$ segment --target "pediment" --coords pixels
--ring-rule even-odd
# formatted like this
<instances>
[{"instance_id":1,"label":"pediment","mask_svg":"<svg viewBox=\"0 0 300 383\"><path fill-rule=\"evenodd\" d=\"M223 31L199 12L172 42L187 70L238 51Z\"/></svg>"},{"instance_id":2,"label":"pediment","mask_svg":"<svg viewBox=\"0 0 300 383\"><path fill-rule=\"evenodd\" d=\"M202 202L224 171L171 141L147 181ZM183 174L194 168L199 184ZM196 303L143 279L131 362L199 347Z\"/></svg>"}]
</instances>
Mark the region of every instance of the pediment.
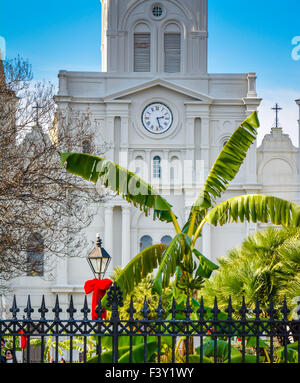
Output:
<instances>
[{"instance_id":1,"label":"pediment","mask_svg":"<svg viewBox=\"0 0 300 383\"><path fill-rule=\"evenodd\" d=\"M151 81L142 83L130 88L124 89L113 93L108 95L104 99L104 101L107 102L113 101L122 100L131 96L137 93L157 87L161 87L183 95L191 99L196 102L200 102L206 104L210 104L213 102L213 98L204 94L195 91L179 85L165 80L160 79L156 79Z\"/></svg>"},{"instance_id":2,"label":"pediment","mask_svg":"<svg viewBox=\"0 0 300 383\"><path fill-rule=\"evenodd\" d=\"M282 128L277 128L273 127L270 134L265 135L261 144L257 150L260 151L268 150L269 151L297 151L298 149L294 146L290 137L288 134L284 134Z\"/></svg>"}]
</instances>

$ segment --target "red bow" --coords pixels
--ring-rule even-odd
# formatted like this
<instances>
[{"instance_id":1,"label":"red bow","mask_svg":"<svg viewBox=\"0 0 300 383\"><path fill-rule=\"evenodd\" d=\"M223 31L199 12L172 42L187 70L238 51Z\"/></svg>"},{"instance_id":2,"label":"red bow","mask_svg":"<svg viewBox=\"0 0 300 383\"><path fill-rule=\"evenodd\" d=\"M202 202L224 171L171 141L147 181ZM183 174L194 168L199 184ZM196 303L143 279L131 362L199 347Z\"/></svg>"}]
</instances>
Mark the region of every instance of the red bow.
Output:
<instances>
[{"instance_id":1,"label":"red bow","mask_svg":"<svg viewBox=\"0 0 300 383\"><path fill-rule=\"evenodd\" d=\"M98 319L98 315L95 311L99 301L99 297L102 299L106 292L109 288L113 282L109 279L105 279L101 280L97 279L92 279L94 280L89 280L85 282L84 289L86 294L93 292L92 299L92 320L94 320ZM106 319L106 309L102 314L102 319Z\"/></svg>"},{"instance_id":2,"label":"red bow","mask_svg":"<svg viewBox=\"0 0 300 383\"><path fill-rule=\"evenodd\" d=\"M27 337L22 335L20 337L20 344L21 350L22 350L27 347ZM24 334L24 332L25 331L21 330L20 329L19 334Z\"/></svg>"}]
</instances>

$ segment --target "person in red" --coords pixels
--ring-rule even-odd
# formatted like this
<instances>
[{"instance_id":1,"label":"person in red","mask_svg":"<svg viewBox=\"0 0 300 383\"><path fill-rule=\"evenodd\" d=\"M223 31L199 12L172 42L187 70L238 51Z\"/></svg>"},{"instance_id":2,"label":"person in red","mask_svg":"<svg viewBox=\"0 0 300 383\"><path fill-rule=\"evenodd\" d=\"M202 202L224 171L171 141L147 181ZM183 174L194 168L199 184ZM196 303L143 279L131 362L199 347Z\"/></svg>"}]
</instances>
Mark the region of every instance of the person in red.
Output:
<instances>
[{"instance_id":1,"label":"person in red","mask_svg":"<svg viewBox=\"0 0 300 383\"><path fill-rule=\"evenodd\" d=\"M84 289L86 294L93 292L92 299L92 320L94 320L98 319L98 313L94 312L97 306L99 301L99 296L102 300L106 292L110 287L113 282L109 279L98 279L94 278L96 279L89 280L85 282ZM106 309L102 314L102 319L106 320Z\"/></svg>"}]
</instances>

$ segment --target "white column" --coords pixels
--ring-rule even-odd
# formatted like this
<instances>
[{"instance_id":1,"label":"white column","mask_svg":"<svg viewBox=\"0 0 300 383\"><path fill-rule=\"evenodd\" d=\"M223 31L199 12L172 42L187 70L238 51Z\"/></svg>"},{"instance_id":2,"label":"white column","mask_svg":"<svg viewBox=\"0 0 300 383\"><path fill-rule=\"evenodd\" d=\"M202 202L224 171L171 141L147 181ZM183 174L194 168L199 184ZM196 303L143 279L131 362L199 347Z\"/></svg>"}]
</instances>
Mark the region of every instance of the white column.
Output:
<instances>
[{"instance_id":1,"label":"white column","mask_svg":"<svg viewBox=\"0 0 300 383\"><path fill-rule=\"evenodd\" d=\"M129 136L128 138L129 132L129 120L127 116L126 117L122 116L121 119L121 143L120 141L121 149L124 150L128 150L128 146Z\"/></svg>"},{"instance_id":2,"label":"white column","mask_svg":"<svg viewBox=\"0 0 300 383\"><path fill-rule=\"evenodd\" d=\"M150 150L146 150L145 156L145 160L147 168L148 169L144 169L145 172L144 177L146 178L144 178L146 182L151 183L152 177L152 166L151 155Z\"/></svg>"},{"instance_id":3,"label":"white column","mask_svg":"<svg viewBox=\"0 0 300 383\"><path fill-rule=\"evenodd\" d=\"M202 231L202 252L205 257L213 261L215 261L216 260L212 259L211 248L211 227L209 224L205 224Z\"/></svg>"},{"instance_id":4,"label":"white column","mask_svg":"<svg viewBox=\"0 0 300 383\"><path fill-rule=\"evenodd\" d=\"M67 267L68 258L66 257L57 257L56 260L56 285L62 285L64 286L68 284Z\"/></svg>"},{"instance_id":5,"label":"white column","mask_svg":"<svg viewBox=\"0 0 300 383\"><path fill-rule=\"evenodd\" d=\"M251 147L249 149L248 154L245 161L246 164L247 174L246 173L247 184L256 184L257 182L257 160L256 158L257 154L256 149L257 151L257 145L256 140Z\"/></svg>"},{"instance_id":6,"label":"white column","mask_svg":"<svg viewBox=\"0 0 300 383\"><path fill-rule=\"evenodd\" d=\"M106 206L105 209L105 223L104 242L104 247L108 253L112 256L113 256L113 207L111 206Z\"/></svg>"},{"instance_id":7,"label":"white column","mask_svg":"<svg viewBox=\"0 0 300 383\"><path fill-rule=\"evenodd\" d=\"M204 178L206 178L209 172L210 166L210 137L209 122L209 118L202 118L201 121L201 148L202 158L204 162Z\"/></svg>"},{"instance_id":8,"label":"white column","mask_svg":"<svg viewBox=\"0 0 300 383\"><path fill-rule=\"evenodd\" d=\"M107 138L113 143L115 142L114 131L114 116L109 115L106 119L106 126ZM107 159L114 160L114 146L108 150L105 154L105 156Z\"/></svg>"},{"instance_id":9,"label":"white column","mask_svg":"<svg viewBox=\"0 0 300 383\"><path fill-rule=\"evenodd\" d=\"M163 156L161 164L161 178L162 194L167 195L171 194L170 193L170 170L169 155L169 151L167 150L163 150Z\"/></svg>"},{"instance_id":10,"label":"white column","mask_svg":"<svg viewBox=\"0 0 300 383\"><path fill-rule=\"evenodd\" d=\"M122 261L121 263L123 268L127 265L131 258L131 229L130 231L131 222L130 207L128 206L122 206Z\"/></svg>"}]
</instances>

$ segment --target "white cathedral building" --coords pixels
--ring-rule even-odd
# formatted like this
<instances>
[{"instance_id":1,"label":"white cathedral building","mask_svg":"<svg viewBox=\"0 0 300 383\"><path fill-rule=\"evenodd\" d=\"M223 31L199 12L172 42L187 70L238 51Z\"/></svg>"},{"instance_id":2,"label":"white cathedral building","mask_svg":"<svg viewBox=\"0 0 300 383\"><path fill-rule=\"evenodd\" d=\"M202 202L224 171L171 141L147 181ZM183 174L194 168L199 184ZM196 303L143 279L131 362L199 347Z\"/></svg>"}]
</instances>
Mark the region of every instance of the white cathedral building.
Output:
<instances>
[{"instance_id":1,"label":"white cathedral building","mask_svg":"<svg viewBox=\"0 0 300 383\"><path fill-rule=\"evenodd\" d=\"M106 157L135 171L147 181L155 185L173 206L181 227L185 223L192 205L199 192L201 185L227 139L244 119L259 107L261 100L256 92L256 74L252 72L241 74L212 74L207 72L208 18L208 0L102 0L102 72L76 72L61 70L59 74L59 90L55 100L60 111L90 112L93 125L95 147L100 146L103 141L112 143L110 149L105 153ZM239 173L223 197L227 199L236 195L259 193L274 195L300 204L299 148L294 145L278 124L264 138L260 147L252 146ZM138 209L130 205L120 197L114 197L101 205L92 225L86 230L89 241L95 241L96 233L100 233L104 248L113 257L108 274L117 266L125 266L142 248L151 244L163 242L168 243L174 234L173 226L147 217ZM51 271L51 276L38 277L26 276L14 281L14 291L21 305L26 303L27 294L31 294L31 304L38 308L41 302L41 294L45 294L46 302L50 305L54 303L55 294L59 294L60 304L67 307L71 293L76 304L83 304L84 282L93 277L85 258L58 259L56 269ZM204 255L214 261L233 247L239 245L247 236L264 227L258 224L239 223L226 225L221 228L207 226L198 244Z\"/></svg>"}]
</instances>

